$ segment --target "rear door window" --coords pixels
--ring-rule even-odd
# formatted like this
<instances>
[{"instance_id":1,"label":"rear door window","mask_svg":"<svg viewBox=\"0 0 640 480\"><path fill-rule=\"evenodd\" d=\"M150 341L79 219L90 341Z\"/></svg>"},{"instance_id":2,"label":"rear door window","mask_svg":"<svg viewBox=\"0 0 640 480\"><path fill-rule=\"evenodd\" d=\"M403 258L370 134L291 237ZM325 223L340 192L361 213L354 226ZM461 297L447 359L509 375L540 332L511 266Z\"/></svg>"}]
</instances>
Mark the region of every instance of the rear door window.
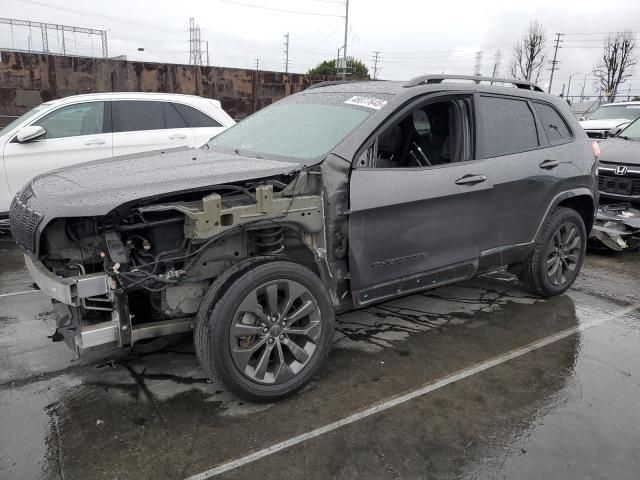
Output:
<instances>
[{"instance_id":1,"label":"rear door window","mask_svg":"<svg viewBox=\"0 0 640 480\"><path fill-rule=\"evenodd\" d=\"M164 115L164 125L166 129L187 128L188 126L185 120L179 113L173 104L168 102L162 102L162 107Z\"/></svg>"},{"instance_id":2,"label":"rear door window","mask_svg":"<svg viewBox=\"0 0 640 480\"><path fill-rule=\"evenodd\" d=\"M556 110L556 109L549 105L536 102L534 102L533 105L543 125L544 130L551 145L562 143L571 140L572 134L566 122Z\"/></svg>"},{"instance_id":3,"label":"rear door window","mask_svg":"<svg viewBox=\"0 0 640 480\"><path fill-rule=\"evenodd\" d=\"M46 138L51 139L100 134L104 133L104 102L89 102L61 107L33 123L33 125L40 126L46 130Z\"/></svg>"},{"instance_id":4,"label":"rear door window","mask_svg":"<svg viewBox=\"0 0 640 480\"><path fill-rule=\"evenodd\" d=\"M526 100L501 97L481 96L479 102L478 129L480 133L479 152L482 158L494 157L511 154L533 149L539 147L538 135L534 116Z\"/></svg>"},{"instance_id":5,"label":"rear door window","mask_svg":"<svg viewBox=\"0 0 640 480\"><path fill-rule=\"evenodd\" d=\"M114 101L112 104L112 110L113 132L120 132L138 131L164 129L164 119L162 106L162 102L150 101Z\"/></svg>"},{"instance_id":6,"label":"rear door window","mask_svg":"<svg viewBox=\"0 0 640 480\"><path fill-rule=\"evenodd\" d=\"M187 123L189 127L195 128L208 127L223 127L219 122L200 111L192 107L183 104L173 103L172 105L178 110Z\"/></svg>"}]
</instances>

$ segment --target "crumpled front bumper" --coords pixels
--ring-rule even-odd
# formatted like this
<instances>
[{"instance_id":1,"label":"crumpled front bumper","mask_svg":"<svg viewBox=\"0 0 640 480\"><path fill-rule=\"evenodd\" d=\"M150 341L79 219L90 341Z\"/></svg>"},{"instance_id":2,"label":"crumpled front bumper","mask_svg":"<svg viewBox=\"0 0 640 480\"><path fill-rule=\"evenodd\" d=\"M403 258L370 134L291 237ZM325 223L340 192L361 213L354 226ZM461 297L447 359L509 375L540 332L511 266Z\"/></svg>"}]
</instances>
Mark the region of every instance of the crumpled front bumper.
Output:
<instances>
[{"instance_id":1,"label":"crumpled front bumper","mask_svg":"<svg viewBox=\"0 0 640 480\"><path fill-rule=\"evenodd\" d=\"M39 261L35 261L29 256L25 254L25 264L34 282L39 286L41 290L54 299L64 304L72 306L82 306L82 299L103 295L109 293L110 289L111 280L105 273L87 274L75 277L71 277L65 278L57 276L50 271Z\"/></svg>"},{"instance_id":2,"label":"crumpled front bumper","mask_svg":"<svg viewBox=\"0 0 640 480\"><path fill-rule=\"evenodd\" d=\"M32 278L42 291L60 303L54 304L54 310L59 333L74 351L116 342L119 347L131 346L140 340L188 332L192 330L194 321L193 317L171 319L133 325L132 318L129 313L127 295L122 289L117 287L110 277L103 273L87 274L66 278L57 276L50 271L39 261L35 261L29 256L25 254L25 263ZM86 309L96 308L87 305L87 301L105 295L109 298L105 307L99 309L109 311L110 320L86 325L78 320L76 307L82 307Z\"/></svg>"}]
</instances>

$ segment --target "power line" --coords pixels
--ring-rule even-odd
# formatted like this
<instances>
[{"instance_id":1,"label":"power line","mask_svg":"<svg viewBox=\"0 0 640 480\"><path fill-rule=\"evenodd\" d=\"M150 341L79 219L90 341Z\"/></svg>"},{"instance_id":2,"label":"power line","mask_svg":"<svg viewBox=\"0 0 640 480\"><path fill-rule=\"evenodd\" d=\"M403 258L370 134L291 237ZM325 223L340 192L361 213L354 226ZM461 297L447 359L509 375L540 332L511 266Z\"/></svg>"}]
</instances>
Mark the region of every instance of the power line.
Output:
<instances>
[{"instance_id":1,"label":"power line","mask_svg":"<svg viewBox=\"0 0 640 480\"><path fill-rule=\"evenodd\" d=\"M278 8L252 4L237 1L233 0L217 0L217 1L230 4L246 7L287 13L316 16L333 17L342 17L341 15L329 14L324 13L303 11Z\"/></svg>"},{"instance_id":2,"label":"power line","mask_svg":"<svg viewBox=\"0 0 640 480\"><path fill-rule=\"evenodd\" d=\"M131 20L126 18L88 12L89 11L58 6L34 0L16 0L22 2L66 12L100 19L118 23L141 26L154 29L159 30L165 33L172 30L176 34L184 34L185 30L172 27L163 26L139 21Z\"/></svg>"}]
</instances>

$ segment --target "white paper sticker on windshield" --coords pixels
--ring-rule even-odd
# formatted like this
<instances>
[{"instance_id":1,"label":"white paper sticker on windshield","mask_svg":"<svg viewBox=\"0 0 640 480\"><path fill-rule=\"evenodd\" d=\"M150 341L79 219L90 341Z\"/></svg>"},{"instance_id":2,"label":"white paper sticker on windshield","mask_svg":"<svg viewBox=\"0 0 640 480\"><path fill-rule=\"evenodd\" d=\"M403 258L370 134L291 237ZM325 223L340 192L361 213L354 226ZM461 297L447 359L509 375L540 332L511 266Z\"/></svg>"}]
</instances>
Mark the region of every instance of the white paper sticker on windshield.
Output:
<instances>
[{"instance_id":1,"label":"white paper sticker on windshield","mask_svg":"<svg viewBox=\"0 0 640 480\"><path fill-rule=\"evenodd\" d=\"M374 109L378 110L385 106L388 102L386 100L370 97L354 96L344 102L346 104L356 105L360 106Z\"/></svg>"}]
</instances>

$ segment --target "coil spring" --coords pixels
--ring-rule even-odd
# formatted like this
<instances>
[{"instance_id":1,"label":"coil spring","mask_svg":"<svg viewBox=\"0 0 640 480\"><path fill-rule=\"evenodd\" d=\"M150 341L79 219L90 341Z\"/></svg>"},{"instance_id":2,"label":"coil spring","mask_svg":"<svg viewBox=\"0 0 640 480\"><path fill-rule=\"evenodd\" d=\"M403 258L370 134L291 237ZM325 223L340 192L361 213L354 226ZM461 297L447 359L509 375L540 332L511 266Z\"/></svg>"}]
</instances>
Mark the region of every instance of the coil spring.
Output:
<instances>
[{"instance_id":1,"label":"coil spring","mask_svg":"<svg viewBox=\"0 0 640 480\"><path fill-rule=\"evenodd\" d=\"M256 238L255 243L257 253L264 255L276 255L282 253L284 250L284 243L283 245L284 237L282 226L276 226L255 231Z\"/></svg>"}]
</instances>

